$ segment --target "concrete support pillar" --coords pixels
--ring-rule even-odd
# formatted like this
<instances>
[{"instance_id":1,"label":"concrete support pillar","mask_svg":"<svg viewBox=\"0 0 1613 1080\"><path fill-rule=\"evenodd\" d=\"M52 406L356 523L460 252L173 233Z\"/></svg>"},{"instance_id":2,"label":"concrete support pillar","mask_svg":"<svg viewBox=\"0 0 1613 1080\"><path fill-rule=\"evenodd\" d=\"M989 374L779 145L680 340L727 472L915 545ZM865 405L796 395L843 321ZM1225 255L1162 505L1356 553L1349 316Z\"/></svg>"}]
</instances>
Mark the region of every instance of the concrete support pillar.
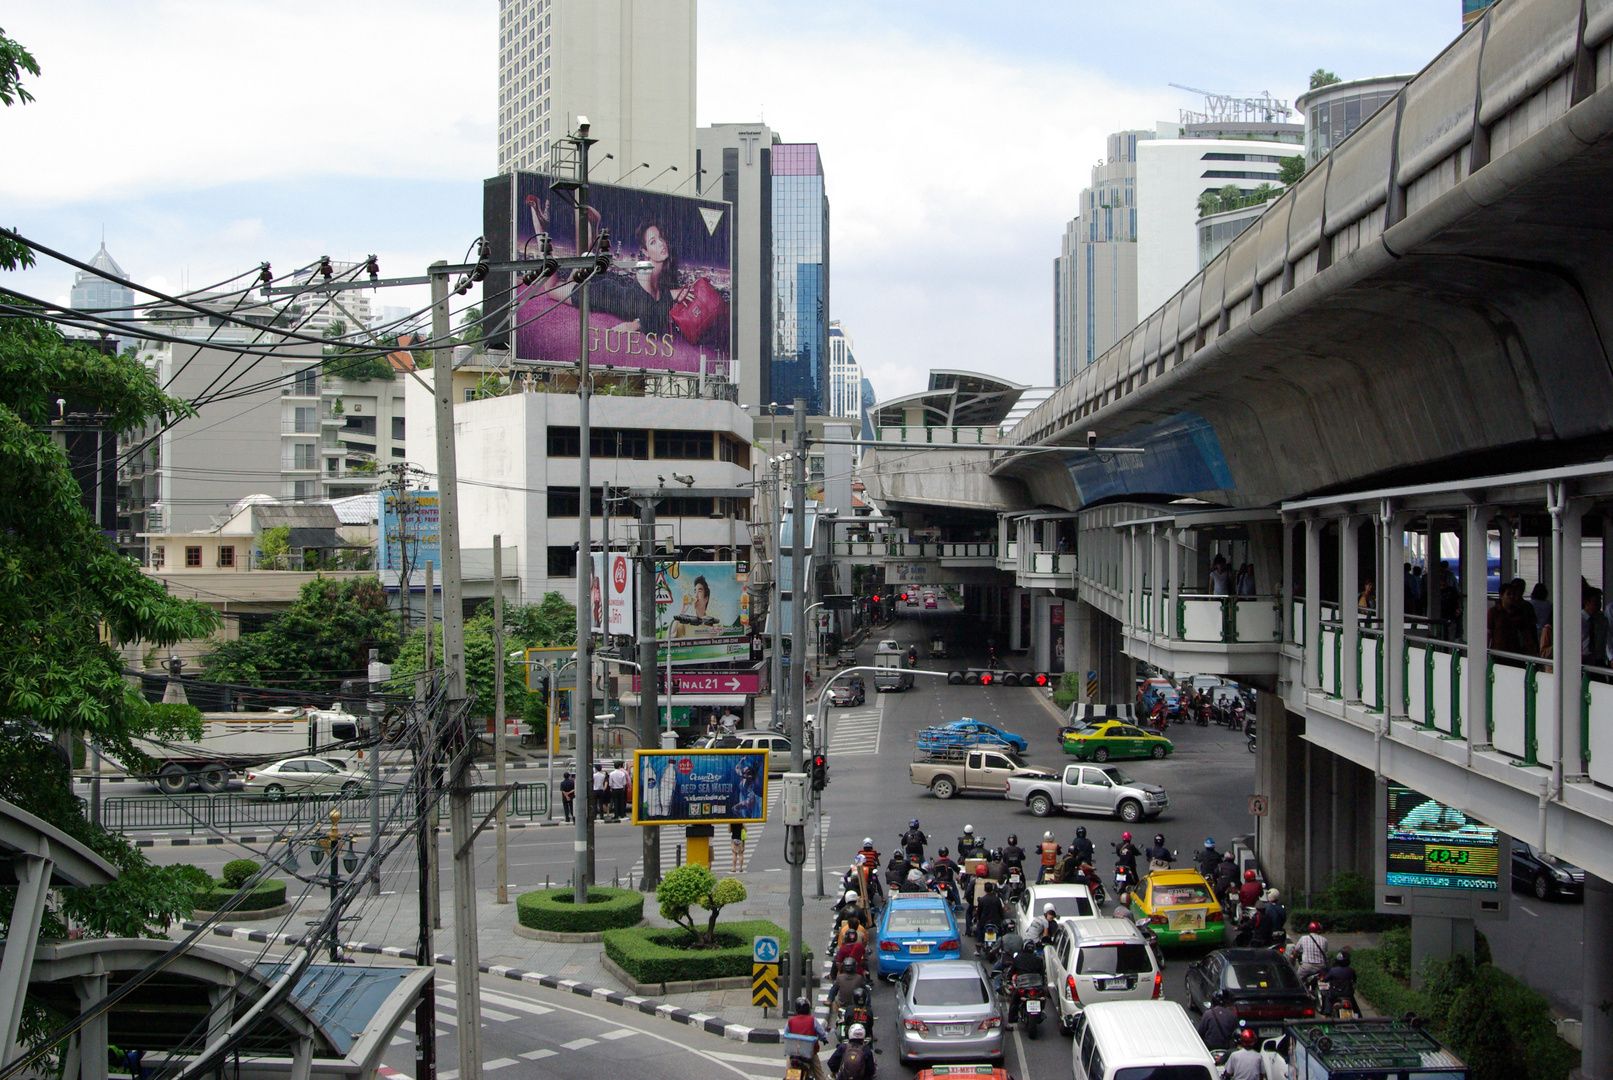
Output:
<instances>
[{"instance_id":1,"label":"concrete support pillar","mask_svg":"<svg viewBox=\"0 0 1613 1080\"><path fill-rule=\"evenodd\" d=\"M1320 688L1322 667L1321 622L1321 540L1323 524L1321 520L1312 518L1305 521L1305 604L1303 636L1304 654L1304 683L1307 688Z\"/></svg>"},{"instance_id":2,"label":"concrete support pillar","mask_svg":"<svg viewBox=\"0 0 1613 1080\"><path fill-rule=\"evenodd\" d=\"M1359 701L1359 641L1360 615L1358 600L1360 591L1359 570L1359 543L1361 518L1354 516L1340 518L1340 616L1341 620L1340 695L1344 701Z\"/></svg>"},{"instance_id":3,"label":"concrete support pillar","mask_svg":"<svg viewBox=\"0 0 1613 1080\"><path fill-rule=\"evenodd\" d=\"M108 1080L108 1016L104 1013L85 1022L78 1032L80 1058L78 1076L81 1080ZM73 980L81 1015L92 1010L107 995L107 974L99 972ZM98 956L94 964L98 970L101 964ZM66 1080L75 1079L64 1072Z\"/></svg>"},{"instance_id":4,"label":"concrete support pillar","mask_svg":"<svg viewBox=\"0 0 1613 1080\"><path fill-rule=\"evenodd\" d=\"M1009 591L1008 633L1009 643L1009 650L1017 652L1025 647L1021 614L1023 603L1022 596L1026 591L1016 586Z\"/></svg>"},{"instance_id":5,"label":"concrete support pillar","mask_svg":"<svg viewBox=\"0 0 1613 1080\"><path fill-rule=\"evenodd\" d=\"M1164 570L1165 564L1164 537L1169 534L1157 526L1149 525L1150 576L1151 604L1148 622L1152 632L1158 634L1162 624L1161 617L1164 601Z\"/></svg>"},{"instance_id":6,"label":"concrete support pillar","mask_svg":"<svg viewBox=\"0 0 1613 1080\"><path fill-rule=\"evenodd\" d=\"M1473 749L1489 742L1487 610L1487 542L1490 507L1472 505L1468 510L1466 524L1465 562L1462 568L1462 582L1464 589L1464 618L1467 653L1463 661L1463 678L1468 694L1466 713L1461 718L1470 760ZM1428 582L1431 604L1437 601L1437 582Z\"/></svg>"},{"instance_id":7,"label":"concrete support pillar","mask_svg":"<svg viewBox=\"0 0 1613 1080\"><path fill-rule=\"evenodd\" d=\"M1516 556L1514 531L1511 519L1503 516L1498 522L1499 545L1498 574L1499 584L1504 585L1516 576Z\"/></svg>"},{"instance_id":8,"label":"concrete support pillar","mask_svg":"<svg viewBox=\"0 0 1613 1080\"><path fill-rule=\"evenodd\" d=\"M1135 625L1136 621L1137 586L1134 577L1136 566L1135 554L1133 549L1134 529L1116 530L1115 536L1119 546L1120 565L1119 586L1124 598L1122 606L1123 622L1127 625Z\"/></svg>"},{"instance_id":9,"label":"concrete support pillar","mask_svg":"<svg viewBox=\"0 0 1613 1080\"><path fill-rule=\"evenodd\" d=\"M51 858L23 853L12 860L17 887L12 916L3 952L0 956L0 1022L6 1026L0 1034L0 1044L8 1061L16 1057L18 1049L17 1036L33 958L33 953L47 897L53 866Z\"/></svg>"},{"instance_id":10,"label":"concrete support pillar","mask_svg":"<svg viewBox=\"0 0 1613 1080\"><path fill-rule=\"evenodd\" d=\"M1396 514L1386 500L1380 519L1382 528L1379 592L1379 610L1383 618L1384 636L1383 660L1384 666L1384 716L1388 718L1405 716L1405 673L1403 663L1405 652L1405 577L1402 567L1405 557L1405 517Z\"/></svg>"},{"instance_id":11,"label":"concrete support pillar","mask_svg":"<svg viewBox=\"0 0 1613 1080\"><path fill-rule=\"evenodd\" d=\"M1582 626L1581 622L1582 528L1586 504L1568 498L1567 483L1559 483L1553 513L1554 580L1551 586L1553 597L1553 655L1558 676L1554 728L1542 739L1544 759L1552 764L1555 786L1561 798L1561 785L1567 778L1583 776L1585 770L1580 719L1582 711Z\"/></svg>"},{"instance_id":12,"label":"concrete support pillar","mask_svg":"<svg viewBox=\"0 0 1613 1080\"><path fill-rule=\"evenodd\" d=\"M1280 554L1280 573L1275 582L1274 592L1278 599L1278 616L1279 640L1287 643L1294 639L1293 614L1294 541L1293 524L1285 517L1281 523Z\"/></svg>"},{"instance_id":13,"label":"concrete support pillar","mask_svg":"<svg viewBox=\"0 0 1613 1080\"><path fill-rule=\"evenodd\" d=\"M1033 595L1032 604L1032 640L1029 652L1032 669L1038 671L1045 671L1050 667L1051 655L1051 642L1050 629L1051 623L1050 608L1053 597L1038 589Z\"/></svg>"},{"instance_id":14,"label":"concrete support pillar","mask_svg":"<svg viewBox=\"0 0 1613 1080\"><path fill-rule=\"evenodd\" d=\"M1474 956L1475 929L1473 920L1469 919L1422 915L1413 915L1411 925L1411 967L1413 988L1419 988L1423 985L1423 967L1429 960L1446 961L1457 955Z\"/></svg>"},{"instance_id":15,"label":"concrete support pillar","mask_svg":"<svg viewBox=\"0 0 1613 1080\"><path fill-rule=\"evenodd\" d=\"M1168 581L1165 598L1166 605L1163 615L1164 635L1170 639L1177 635L1176 617L1176 601L1182 590L1180 531L1173 527L1165 529L1165 535L1168 548Z\"/></svg>"},{"instance_id":16,"label":"concrete support pillar","mask_svg":"<svg viewBox=\"0 0 1613 1080\"><path fill-rule=\"evenodd\" d=\"M1256 850L1262 867L1270 880L1281 883L1290 894L1303 881L1306 849L1307 797L1305 766L1304 717L1275 704L1263 709L1260 724L1254 794L1266 795L1269 811L1265 818L1250 820L1257 835Z\"/></svg>"},{"instance_id":17,"label":"concrete support pillar","mask_svg":"<svg viewBox=\"0 0 1613 1080\"><path fill-rule=\"evenodd\" d=\"M1079 601L1067 598L1063 603L1063 635L1064 647L1063 652L1065 672L1077 672L1084 681L1085 670L1081 666L1081 658L1079 652L1079 637L1077 627Z\"/></svg>"},{"instance_id":18,"label":"concrete support pillar","mask_svg":"<svg viewBox=\"0 0 1613 1080\"><path fill-rule=\"evenodd\" d=\"M1613 954L1613 883L1587 873L1583 906L1582 989L1582 1074L1590 1078L1613 1078L1613 1011L1607 1007L1613 1000L1613 964L1607 961Z\"/></svg>"}]
</instances>

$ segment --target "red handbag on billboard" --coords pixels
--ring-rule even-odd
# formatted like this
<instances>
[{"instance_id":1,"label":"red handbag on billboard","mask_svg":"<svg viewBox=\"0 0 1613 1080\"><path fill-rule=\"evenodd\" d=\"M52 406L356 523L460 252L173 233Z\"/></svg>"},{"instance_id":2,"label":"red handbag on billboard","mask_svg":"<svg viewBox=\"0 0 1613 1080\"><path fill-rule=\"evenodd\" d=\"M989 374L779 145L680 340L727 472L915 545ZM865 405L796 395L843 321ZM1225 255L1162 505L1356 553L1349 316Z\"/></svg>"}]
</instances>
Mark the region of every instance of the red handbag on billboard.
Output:
<instances>
[{"instance_id":1,"label":"red handbag on billboard","mask_svg":"<svg viewBox=\"0 0 1613 1080\"><path fill-rule=\"evenodd\" d=\"M721 294L705 276L697 279L684 295L671 309L670 318L690 345L698 345L713 323L727 315L727 305Z\"/></svg>"}]
</instances>

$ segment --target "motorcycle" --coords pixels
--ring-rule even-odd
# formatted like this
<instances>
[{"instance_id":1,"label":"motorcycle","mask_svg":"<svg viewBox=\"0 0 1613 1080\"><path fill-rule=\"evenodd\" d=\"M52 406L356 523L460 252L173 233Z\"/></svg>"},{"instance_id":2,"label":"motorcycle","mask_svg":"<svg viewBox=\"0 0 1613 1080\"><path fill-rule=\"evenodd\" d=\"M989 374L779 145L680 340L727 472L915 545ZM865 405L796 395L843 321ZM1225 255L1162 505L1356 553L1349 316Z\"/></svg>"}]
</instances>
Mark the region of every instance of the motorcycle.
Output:
<instances>
[{"instance_id":1,"label":"motorcycle","mask_svg":"<svg viewBox=\"0 0 1613 1080\"><path fill-rule=\"evenodd\" d=\"M1004 880L1002 889L1005 905L1017 903L1025 888L1025 880L1022 867L1016 865L1008 868Z\"/></svg>"},{"instance_id":2,"label":"motorcycle","mask_svg":"<svg viewBox=\"0 0 1613 1080\"><path fill-rule=\"evenodd\" d=\"M1341 1020L1355 1019L1360 1014L1352 993L1342 993L1336 996L1332 992L1332 985L1327 980L1317 979L1315 986L1320 1015Z\"/></svg>"},{"instance_id":3,"label":"motorcycle","mask_svg":"<svg viewBox=\"0 0 1613 1080\"><path fill-rule=\"evenodd\" d=\"M1207 727L1209 723L1211 707L1201 703L1199 707L1195 710L1195 722L1197 726L1203 727Z\"/></svg>"},{"instance_id":4,"label":"motorcycle","mask_svg":"<svg viewBox=\"0 0 1613 1080\"><path fill-rule=\"evenodd\" d=\"M810 1080L814 1075L813 1062L818 1043L815 1036L797 1035L786 1032L781 1034L787 1057L787 1065L783 1080Z\"/></svg>"},{"instance_id":5,"label":"motorcycle","mask_svg":"<svg viewBox=\"0 0 1613 1080\"><path fill-rule=\"evenodd\" d=\"M871 1007L871 990L867 984L854 991L852 1003L841 1009L836 1031L841 1041L846 1041L850 1027L854 1024L862 1024L870 1036L874 1030L874 1019Z\"/></svg>"},{"instance_id":6,"label":"motorcycle","mask_svg":"<svg viewBox=\"0 0 1613 1080\"><path fill-rule=\"evenodd\" d=\"M1247 749L1252 754L1257 753L1257 735L1254 730L1250 730L1247 735Z\"/></svg>"},{"instance_id":7,"label":"motorcycle","mask_svg":"<svg viewBox=\"0 0 1613 1080\"><path fill-rule=\"evenodd\" d=\"M996 958L997 946L999 935L998 926L994 923L988 923L982 928L981 947L984 956L994 963Z\"/></svg>"},{"instance_id":8,"label":"motorcycle","mask_svg":"<svg viewBox=\"0 0 1613 1080\"><path fill-rule=\"evenodd\" d=\"M1129 864L1118 863L1114 870L1115 892L1117 896L1123 893L1128 893L1134 890L1136 880Z\"/></svg>"},{"instance_id":9,"label":"motorcycle","mask_svg":"<svg viewBox=\"0 0 1613 1080\"><path fill-rule=\"evenodd\" d=\"M1012 975L1006 988L1007 1008L1007 1024L1022 1021L1026 1037L1036 1039L1038 1028L1045 1014L1048 1000L1045 976L1032 972L1024 972Z\"/></svg>"}]
</instances>

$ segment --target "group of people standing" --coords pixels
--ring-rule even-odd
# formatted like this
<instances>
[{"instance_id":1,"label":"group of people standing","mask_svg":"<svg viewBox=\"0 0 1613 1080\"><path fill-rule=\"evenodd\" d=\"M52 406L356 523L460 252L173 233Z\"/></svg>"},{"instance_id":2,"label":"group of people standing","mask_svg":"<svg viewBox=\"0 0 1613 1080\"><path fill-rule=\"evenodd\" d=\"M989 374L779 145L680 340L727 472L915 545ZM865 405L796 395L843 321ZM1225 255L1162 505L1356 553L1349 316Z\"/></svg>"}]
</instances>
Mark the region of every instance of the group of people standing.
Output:
<instances>
[{"instance_id":1,"label":"group of people standing","mask_svg":"<svg viewBox=\"0 0 1613 1080\"><path fill-rule=\"evenodd\" d=\"M594 818L613 818L619 820L627 816L633 779L631 766L622 758L610 763L594 762L591 784L589 805ZM577 780L574 772L567 770L559 786L565 821L574 822L576 812Z\"/></svg>"}]
</instances>

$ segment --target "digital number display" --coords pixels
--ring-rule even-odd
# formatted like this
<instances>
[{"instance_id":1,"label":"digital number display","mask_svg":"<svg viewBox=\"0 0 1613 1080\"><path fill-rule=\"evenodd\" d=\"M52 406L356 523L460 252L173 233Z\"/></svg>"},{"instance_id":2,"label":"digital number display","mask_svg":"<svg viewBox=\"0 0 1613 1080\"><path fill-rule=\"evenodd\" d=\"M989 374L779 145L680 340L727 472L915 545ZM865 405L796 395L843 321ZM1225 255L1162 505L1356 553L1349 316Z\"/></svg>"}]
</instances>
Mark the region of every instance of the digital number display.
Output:
<instances>
[{"instance_id":1,"label":"digital number display","mask_svg":"<svg viewBox=\"0 0 1613 1080\"><path fill-rule=\"evenodd\" d=\"M1433 888L1469 891L1498 891L1501 877L1499 831L1474 819L1458 809L1429 798L1412 789L1392 784L1388 789L1386 884L1393 886Z\"/></svg>"}]
</instances>

